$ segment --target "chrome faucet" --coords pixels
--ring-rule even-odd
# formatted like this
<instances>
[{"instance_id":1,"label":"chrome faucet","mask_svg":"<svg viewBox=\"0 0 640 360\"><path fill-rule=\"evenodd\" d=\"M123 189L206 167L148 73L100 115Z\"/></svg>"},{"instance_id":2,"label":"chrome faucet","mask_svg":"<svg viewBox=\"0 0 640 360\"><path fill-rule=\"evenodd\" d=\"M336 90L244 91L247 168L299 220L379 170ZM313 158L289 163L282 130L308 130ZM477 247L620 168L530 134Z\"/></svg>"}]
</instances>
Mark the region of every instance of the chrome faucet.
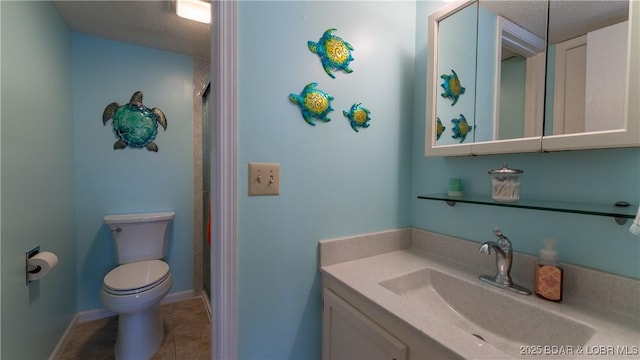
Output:
<instances>
[{"instance_id":1,"label":"chrome faucet","mask_svg":"<svg viewBox=\"0 0 640 360\"><path fill-rule=\"evenodd\" d=\"M482 281L498 287L516 292L525 295L531 294L531 291L514 283L511 278L510 273L513 256L512 243L502 232L498 227L495 227L493 232L498 237L498 241L488 241L483 243L478 250L480 254L489 255L493 249L496 255L496 260L497 274L493 277L487 275L483 275L478 278Z\"/></svg>"}]
</instances>

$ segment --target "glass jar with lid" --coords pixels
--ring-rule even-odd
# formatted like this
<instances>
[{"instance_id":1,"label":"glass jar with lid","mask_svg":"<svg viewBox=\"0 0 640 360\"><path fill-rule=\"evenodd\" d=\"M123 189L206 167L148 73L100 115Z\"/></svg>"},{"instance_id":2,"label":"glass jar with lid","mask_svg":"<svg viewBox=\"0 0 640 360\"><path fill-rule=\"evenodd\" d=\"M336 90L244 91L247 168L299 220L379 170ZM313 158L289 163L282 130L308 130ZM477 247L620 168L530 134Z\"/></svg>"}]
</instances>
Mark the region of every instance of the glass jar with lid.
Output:
<instances>
[{"instance_id":1,"label":"glass jar with lid","mask_svg":"<svg viewBox=\"0 0 640 360\"><path fill-rule=\"evenodd\" d=\"M493 200L500 202L517 202L520 198L521 175L524 171L517 169L508 168L506 162L501 169L495 169L488 172L491 177L491 192Z\"/></svg>"}]
</instances>

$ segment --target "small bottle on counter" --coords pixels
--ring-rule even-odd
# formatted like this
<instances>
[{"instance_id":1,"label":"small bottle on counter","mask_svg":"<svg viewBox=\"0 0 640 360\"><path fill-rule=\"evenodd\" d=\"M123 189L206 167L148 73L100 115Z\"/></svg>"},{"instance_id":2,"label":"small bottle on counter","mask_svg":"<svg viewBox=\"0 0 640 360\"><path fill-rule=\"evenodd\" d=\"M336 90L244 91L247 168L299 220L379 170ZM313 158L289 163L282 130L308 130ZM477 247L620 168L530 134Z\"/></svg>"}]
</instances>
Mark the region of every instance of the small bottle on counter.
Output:
<instances>
[{"instance_id":1,"label":"small bottle on counter","mask_svg":"<svg viewBox=\"0 0 640 360\"><path fill-rule=\"evenodd\" d=\"M563 269L559 266L557 253L554 249L555 240L549 239L545 239L545 247L540 250L539 257L535 264L535 268L534 291L537 296L547 300L558 302L562 302L563 284Z\"/></svg>"}]
</instances>

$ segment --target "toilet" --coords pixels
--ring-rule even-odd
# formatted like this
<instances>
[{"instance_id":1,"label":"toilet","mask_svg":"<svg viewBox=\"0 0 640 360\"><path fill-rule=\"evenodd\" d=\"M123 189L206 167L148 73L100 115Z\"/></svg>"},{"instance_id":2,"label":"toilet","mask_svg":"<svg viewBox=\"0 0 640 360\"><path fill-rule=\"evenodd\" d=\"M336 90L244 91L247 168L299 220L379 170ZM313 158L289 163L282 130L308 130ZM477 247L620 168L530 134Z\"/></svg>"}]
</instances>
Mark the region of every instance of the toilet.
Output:
<instances>
[{"instance_id":1,"label":"toilet","mask_svg":"<svg viewBox=\"0 0 640 360\"><path fill-rule=\"evenodd\" d=\"M175 216L174 212L107 215L103 219L110 229L115 243L116 255L118 266L112 270L104 277L100 297L101 301L105 308L118 314L118 328L114 354L116 359L150 359L158 349L164 338L164 330L159 309L160 302L168 293L172 285L172 279L169 266L163 259L167 252L169 225Z\"/></svg>"}]
</instances>

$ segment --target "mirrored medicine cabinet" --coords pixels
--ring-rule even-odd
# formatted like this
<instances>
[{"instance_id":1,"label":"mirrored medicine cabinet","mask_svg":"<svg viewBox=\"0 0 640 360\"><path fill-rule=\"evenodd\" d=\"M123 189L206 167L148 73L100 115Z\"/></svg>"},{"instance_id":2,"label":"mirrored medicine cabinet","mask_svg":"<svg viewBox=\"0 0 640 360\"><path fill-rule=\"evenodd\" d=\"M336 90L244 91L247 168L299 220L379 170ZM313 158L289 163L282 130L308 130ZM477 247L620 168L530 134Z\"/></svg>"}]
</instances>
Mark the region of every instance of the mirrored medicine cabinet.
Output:
<instances>
[{"instance_id":1,"label":"mirrored medicine cabinet","mask_svg":"<svg viewBox=\"0 0 640 360\"><path fill-rule=\"evenodd\" d=\"M428 17L427 98L425 156L452 156L608 148L640 146L640 0L474 0L448 3Z\"/></svg>"}]
</instances>

